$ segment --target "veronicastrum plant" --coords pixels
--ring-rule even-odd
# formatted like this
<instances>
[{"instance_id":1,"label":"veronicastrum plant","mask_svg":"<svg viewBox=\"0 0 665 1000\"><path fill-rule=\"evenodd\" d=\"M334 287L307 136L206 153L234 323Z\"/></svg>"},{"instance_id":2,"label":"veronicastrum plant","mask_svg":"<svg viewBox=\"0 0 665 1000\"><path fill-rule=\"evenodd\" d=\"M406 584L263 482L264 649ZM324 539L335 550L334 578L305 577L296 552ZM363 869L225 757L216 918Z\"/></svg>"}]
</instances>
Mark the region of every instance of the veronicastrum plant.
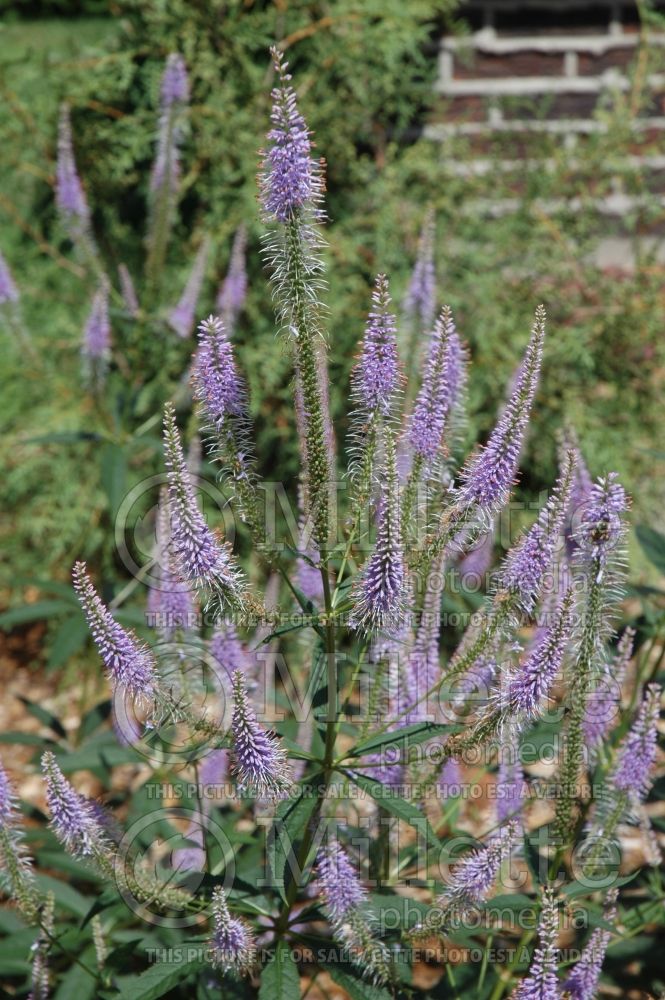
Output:
<instances>
[{"instance_id":1,"label":"veronicastrum plant","mask_svg":"<svg viewBox=\"0 0 665 1000\"><path fill-rule=\"evenodd\" d=\"M294 421L302 461L296 508L269 525L267 485L257 475L245 381L231 340L232 314L243 294L241 233L218 315L202 319L190 371L200 434L228 492L239 533L253 557L243 565L229 535L211 527L200 505L196 464L188 461L178 407L170 402L164 412L164 458L152 560L141 578L149 587L146 617L152 640L145 643L116 620L81 561L74 567L74 588L112 691L113 751L96 735L95 774L116 762L136 766L120 815L79 791L68 775L91 765L58 731L41 758L51 839L60 842L75 876L102 888L77 929L57 930L63 902L48 895L29 848L44 832L25 829L8 775L0 770L0 846L5 863L4 886L35 938L31 996L44 997L72 962L91 996L249 996L260 980L261 996L300 997L300 977L332 977L353 997L411 996L422 991L414 970L424 955L443 959L449 996L595 997L605 951L640 924L617 918L620 831L639 824L645 861L657 865L657 846L644 808L655 762L660 690L633 667L633 634L625 630L615 652L611 643L621 590L628 498L613 472L593 483L571 429L562 432L559 476L534 523L518 534L492 573L493 529L508 507L536 393L546 337L546 310L537 307L530 337L489 440L465 457L459 453L469 355L447 305L435 316L428 219L400 336L387 275L377 275L350 388L349 469L339 479L336 436L328 406L325 264L324 176L281 53L275 50L271 124L262 158L260 199L266 229L264 253L282 335L293 361ZM162 138L153 174L154 208L148 287L161 266L177 174L178 114L187 97L183 67L174 57L163 90ZM547 771L545 813L521 765L522 740L556 734L559 760ZM447 610L461 580L490 579L460 642L446 657ZM91 257L96 253L73 164L63 154L58 196ZM480 813L463 800L478 766L493 792ZM452 962L445 951L479 937L488 945L482 961ZM140 921L146 959L128 976L126 941ZM105 343L103 283L95 303L88 343ZM560 959L559 930L573 926L580 945L575 961ZM510 945L503 971L488 958L491 939ZM621 683L631 697L623 712Z\"/></svg>"}]
</instances>

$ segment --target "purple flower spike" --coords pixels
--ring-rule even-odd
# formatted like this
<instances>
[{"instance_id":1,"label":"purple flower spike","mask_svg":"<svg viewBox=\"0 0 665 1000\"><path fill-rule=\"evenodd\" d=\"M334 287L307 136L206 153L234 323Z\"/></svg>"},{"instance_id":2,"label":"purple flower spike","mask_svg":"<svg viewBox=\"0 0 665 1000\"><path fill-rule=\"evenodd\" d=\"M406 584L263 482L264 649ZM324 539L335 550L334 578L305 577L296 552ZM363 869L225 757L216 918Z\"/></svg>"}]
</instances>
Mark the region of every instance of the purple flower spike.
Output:
<instances>
[{"instance_id":1,"label":"purple flower spike","mask_svg":"<svg viewBox=\"0 0 665 1000\"><path fill-rule=\"evenodd\" d=\"M520 832L522 827L521 812L528 793L521 762L519 744L516 733L508 733L501 744L497 777L497 820L500 827L512 819L517 825Z\"/></svg>"},{"instance_id":2,"label":"purple flower spike","mask_svg":"<svg viewBox=\"0 0 665 1000\"><path fill-rule=\"evenodd\" d=\"M20 907L29 915L36 909L36 896L33 877L32 862L25 845L20 813L12 784L0 762L0 869L2 873L0 880L3 889L16 899Z\"/></svg>"},{"instance_id":3,"label":"purple flower spike","mask_svg":"<svg viewBox=\"0 0 665 1000\"><path fill-rule=\"evenodd\" d=\"M385 275L378 275L372 295L372 306L366 326L359 360L351 375L352 393L354 400L362 411L369 415L376 413L388 415L401 381L396 340L396 317L390 310L391 301L388 280Z\"/></svg>"},{"instance_id":4,"label":"purple flower spike","mask_svg":"<svg viewBox=\"0 0 665 1000\"><path fill-rule=\"evenodd\" d=\"M291 785L285 752L274 735L267 733L260 725L253 710L249 704L241 671L236 671L233 677L233 686L234 708L231 728L234 764L240 788L246 788L256 791L259 796L274 799L281 797Z\"/></svg>"},{"instance_id":5,"label":"purple flower spike","mask_svg":"<svg viewBox=\"0 0 665 1000\"><path fill-rule=\"evenodd\" d=\"M162 490L157 517L157 535L158 584L150 589L147 606L149 614L153 616L152 624L160 628L165 639L171 638L175 630L187 628L194 613L194 605L189 587L179 579L171 546L171 521L167 490Z\"/></svg>"},{"instance_id":6,"label":"purple flower spike","mask_svg":"<svg viewBox=\"0 0 665 1000\"><path fill-rule=\"evenodd\" d=\"M618 474L611 473L606 477L602 477L592 486L590 494L574 536L578 549L576 560L580 565L591 561L602 569L621 544L624 534L623 517L628 509L628 499L624 489L618 481Z\"/></svg>"},{"instance_id":7,"label":"purple flower spike","mask_svg":"<svg viewBox=\"0 0 665 1000\"><path fill-rule=\"evenodd\" d=\"M570 587L562 600L557 613L550 627L545 630L542 637L532 652L507 679L506 688L499 695L504 710L508 716L510 723L521 728L525 722L535 719L539 714L556 676L561 667L572 630L572 611L573 591Z\"/></svg>"},{"instance_id":8,"label":"purple flower spike","mask_svg":"<svg viewBox=\"0 0 665 1000\"><path fill-rule=\"evenodd\" d=\"M434 217L430 211L423 225L420 236L416 261L413 270L405 301L406 314L419 322L421 330L426 331L430 329L434 318L436 306L436 280L434 258Z\"/></svg>"},{"instance_id":9,"label":"purple flower spike","mask_svg":"<svg viewBox=\"0 0 665 1000\"><path fill-rule=\"evenodd\" d=\"M194 328L196 308L203 283L210 245L209 241L206 237L199 248L187 282L180 299L177 304L171 311L168 318L169 325L182 340L190 336Z\"/></svg>"},{"instance_id":10,"label":"purple flower spike","mask_svg":"<svg viewBox=\"0 0 665 1000\"><path fill-rule=\"evenodd\" d=\"M460 390L462 376L459 353L462 345L457 337L453 342L454 349L450 350L450 342L456 331L450 307L444 306L433 331L423 377L423 382L415 403L409 434L411 445L416 455L421 457L428 465L434 462L442 448L445 423L453 402Z\"/></svg>"},{"instance_id":11,"label":"purple flower spike","mask_svg":"<svg viewBox=\"0 0 665 1000\"><path fill-rule=\"evenodd\" d=\"M73 584L80 604L107 673L108 678L114 690L126 691L140 702L151 699L155 693L156 683L154 659L148 648L139 642L134 635L122 628L104 605L95 590L86 571L85 563L77 562L73 571Z\"/></svg>"},{"instance_id":12,"label":"purple flower spike","mask_svg":"<svg viewBox=\"0 0 665 1000\"><path fill-rule=\"evenodd\" d=\"M535 524L526 532L507 556L500 572L498 584L499 589L510 591L518 596L521 607L528 612L532 611L544 578L551 566L556 549L559 544L569 501L574 465L573 453L568 453L561 475L545 507L541 512Z\"/></svg>"},{"instance_id":13,"label":"purple flower spike","mask_svg":"<svg viewBox=\"0 0 665 1000\"><path fill-rule=\"evenodd\" d=\"M398 630L406 612L406 570L402 546L400 523L399 492L393 438L388 436L386 451L386 485L380 508L375 549L354 586L354 606L351 616L351 626L369 632L379 629Z\"/></svg>"},{"instance_id":14,"label":"purple flower spike","mask_svg":"<svg viewBox=\"0 0 665 1000\"><path fill-rule=\"evenodd\" d=\"M620 745L614 770L609 779L610 786L620 791L641 799L646 796L651 786L650 770L655 760L657 745L657 726L659 717L661 688L657 685L651 684L647 687L645 697L631 729Z\"/></svg>"},{"instance_id":15,"label":"purple flower spike","mask_svg":"<svg viewBox=\"0 0 665 1000\"><path fill-rule=\"evenodd\" d=\"M491 840L488 844L464 857L455 868L445 891L437 900L436 904L440 912L449 910L453 907L463 909L477 905L485 900L495 883L503 861L509 857L517 838L517 825L511 822L501 835Z\"/></svg>"},{"instance_id":16,"label":"purple flower spike","mask_svg":"<svg viewBox=\"0 0 665 1000\"><path fill-rule=\"evenodd\" d=\"M538 928L539 938L539 945L534 952L528 976L520 983L511 996L511 1000L559 1000L560 995L557 977L557 953L556 942L558 931L558 913L552 891L546 888L543 892L543 904Z\"/></svg>"},{"instance_id":17,"label":"purple flower spike","mask_svg":"<svg viewBox=\"0 0 665 1000\"><path fill-rule=\"evenodd\" d=\"M632 656L635 633L633 629L627 627L618 644L617 653L611 664L606 666L596 688L590 693L587 703L583 727L586 746L593 750L603 741L619 718L622 685Z\"/></svg>"},{"instance_id":18,"label":"purple flower spike","mask_svg":"<svg viewBox=\"0 0 665 1000\"><path fill-rule=\"evenodd\" d=\"M291 78L287 71L288 65L281 53L274 47L271 51L275 70L278 76L278 86L273 89L271 118L273 125L267 137L271 144L264 157L261 191L263 206L267 215L282 223L289 221L294 215L306 206L314 206L321 196L322 186L319 166L312 157L312 143L306 123L297 106L296 94L288 82Z\"/></svg>"},{"instance_id":19,"label":"purple flower spike","mask_svg":"<svg viewBox=\"0 0 665 1000\"><path fill-rule=\"evenodd\" d=\"M0 306L8 302L15 303L19 301L19 293L11 274L10 270L4 256L0 252Z\"/></svg>"},{"instance_id":20,"label":"purple flower spike","mask_svg":"<svg viewBox=\"0 0 665 1000\"><path fill-rule=\"evenodd\" d=\"M240 572L234 564L229 546L219 541L207 525L199 509L183 452L173 406L169 404L165 410L164 444L172 522L172 545L180 572L184 578L202 588L210 590L234 604L239 600L242 590Z\"/></svg>"},{"instance_id":21,"label":"purple flower spike","mask_svg":"<svg viewBox=\"0 0 665 1000\"><path fill-rule=\"evenodd\" d=\"M336 840L331 839L327 845L319 854L318 861L319 885L326 909L333 926L343 925L351 913L368 900L367 892L360 881L356 870L346 853Z\"/></svg>"},{"instance_id":22,"label":"purple flower spike","mask_svg":"<svg viewBox=\"0 0 665 1000\"><path fill-rule=\"evenodd\" d=\"M241 671L247 678L251 666L250 657L239 637L232 621L219 623L210 639L208 647L214 672L220 689L225 693L230 690L232 678L236 672Z\"/></svg>"},{"instance_id":23,"label":"purple flower spike","mask_svg":"<svg viewBox=\"0 0 665 1000\"><path fill-rule=\"evenodd\" d=\"M196 399L201 403L205 419L219 434L226 417L246 417L246 393L245 386L237 370L232 347L227 337L223 322L220 318L211 315L199 325L199 348L196 355L193 373L193 379Z\"/></svg>"},{"instance_id":24,"label":"purple flower spike","mask_svg":"<svg viewBox=\"0 0 665 1000\"><path fill-rule=\"evenodd\" d=\"M257 960L256 945L251 928L242 918L231 916L224 890L220 885L213 890L212 899L212 907L214 926L210 945L212 953L212 964L226 973L233 972L241 976L248 974L255 965Z\"/></svg>"},{"instance_id":25,"label":"purple flower spike","mask_svg":"<svg viewBox=\"0 0 665 1000\"><path fill-rule=\"evenodd\" d=\"M46 799L51 815L51 824L58 838L69 851L78 857L97 856L107 853L108 845L103 829L99 824L90 803L74 790L62 773L53 754L49 750L42 755L42 766L46 783Z\"/></svg>"},{"instance_id":26,"label":"purple flower spike","mask_svg":"<svg viewBox=\"0 0 665 1000\"><path fill-rule=\"evenodd\" d=\"M571 1000L594 1000L605 954L612 933L604 928L596 928L592 933L588 943L583 950L579 960L570 971L567 978L562 986L563 994ZM613 889L608 892L603 915L605 921L611 924L616 918L616 910L617 890Z\"/></svg>"},{"instance_id":27,"label":"purple flower spike","mask_svg":"<svg viewBox=\"0 0 665 1000\"><path fill-rule=\"evenodd\" d=\"M463 507L474 506L487 516L496 514L506 502L515 479L521 449L540 372L545 331L545 312L543 306L537 308L531 339L523 360L515 376L510 397L486 445L468 460L462 472L463 483L459 493L459 499Z\"/></svg>"},{"instance_id":28,"label":"purple flower spike","mask_svg":"<svg viewBox=\"0 0 665 1000\"><path fill-rule=\"evenodd\" d=\"M110 354L111 330L109 315L109 294L107 282L103 280L94 297L84 330L82 349L82 356L91 363L106 362Z\"/></svg>"},{"instance_id":29,"label":"purple flower spike","mask_svg":"<svg viewBox=\"0 0 665 1000\"><path fill-rule=\"evenodd\" d=\"M572 486L565 535L567 556L572 557L577 547L574 536L578 520L584 511L590 498L593 485L592 479L578 443L576 435L572 428L567 428L562 443L565 450L572 451L575 457L575 472Z\"/></svg>"},{"instance_id":30,"label":"purple flower spike","mask_svg":"<svg viewBox=\"0 0 665 1000\"><path fill-rule=\"evenodd\" d=\"M126 308L130 316L134 318L138 316L140 310L140 306L131 275L125 263L118 264L118 272L122 297Z\"/></svg>"},{"instance_id":31,"label":"purple flower spike","mask_svg":"<svg viewBox=\"0 0 665 1000\"><path fill-rule=\"evenodd\" d=\"M90 215L84 191L77 171L73 148L69 108L63 104L60 114L58 137L58 150L56 170L56 201L63 218L69 222L75 232L79 234L88 227Z\"/></svg>"},{"instance_id":32,"label":"purple flower spike","mask_svg":"<svg viewBox=\"0 0 665 1000\"><path fill-rule=\"evenodd\" d=\"M162 106L165 110L175 104L186 104L189 99L189 84L186 67L183 57L178 53L171 53L167 58L166 64L162 78L160 92Z\"/></svg>"},{"instance_id":33,"label":"purple flower spike","mask_svg":"<svg viewBox=\"0 0 665 1000\"><path fill-rule=\"evenodd\" d=\"M229 329L233 328L243 308L247 295L248 281L245 260L247 241L247 231L245 226L241 225L235 233L228 272L218 292L216 306L225 319Z\"/></svg>"}]
</instances>

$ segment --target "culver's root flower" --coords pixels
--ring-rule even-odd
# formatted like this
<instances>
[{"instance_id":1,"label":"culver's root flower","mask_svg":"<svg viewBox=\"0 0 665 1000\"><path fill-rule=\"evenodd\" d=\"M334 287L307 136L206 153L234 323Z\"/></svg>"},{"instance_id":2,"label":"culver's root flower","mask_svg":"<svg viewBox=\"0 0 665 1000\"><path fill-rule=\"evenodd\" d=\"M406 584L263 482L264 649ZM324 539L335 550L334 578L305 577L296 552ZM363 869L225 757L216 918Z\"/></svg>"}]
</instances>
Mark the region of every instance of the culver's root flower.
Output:
<instances>
[{"instance_id":1,"label":"culver's root flower","mask_svg":"<svg viewBox=\"0 0 665 1000\"><path fill-rule=\"evenodd\" d=\"M397 630L406 612L406 572L400 526L399 493L394 441L391 435L386 435L386 481L379 512L375 549L354 583L353 600L350 622L352 626L369 632L379 629Z\"/></svg>"},{"instance_id":2,"label":"culver's root flower","mask_svg":"<svg viewBox=\"0 0 665 1000\"><path fill-rule=\"evenodd\" d=\"M89 314L85 324L81 351L84 361L94 369L100 371L108 361L110 355L111 339L111 328L109 314L109 290L107 281L103 279L94 296Z\"/></svg>"},{"instance_id":3,"label":"culver's root flower","mask_svg":"<svg viewBox=\"0 0 665 1000\"><path fill-rule=\"evenodd\" d=\"M468 460L462 471L462 485L459 491L459 503L464 507L472 507L490 518L505 505L514 482L523 441L540 373L545 332L545 309L540 305L536 311L531 339L514 379L510 397L486 445Z\"/></svg>"},{"instance_id":4,"label":"culver's root flower","mask_svg":"<svg viewBox=\"0 0 665 1000\"><path fill-rule=\"evenodd\" d=\"M237 369L232 346L228 338L222 319L211 315L199 325L199 346L196 356L193 371L193 379L196 397L200 402L205 420L219 433L222 429L225 420L229 418L246 417L246 391L244 383Z\"/></svg>"},{"instance_id":5,"label":"culver's root flower","mask_svg":"<svg viewBox=\"0 0 665 1000\"><path fill-rule=\"evenodd\" d=\"M531 611L542 586L543 579L551 566L557 546L560 541L565 518L568 508L574 468L574 456L569 452L565 457L561 474L547 503L535 523L522 537L506 557L499 574L498 589L509 591L517 595L521 606L526 611Z\"/></svg>"},{"instance_id":6,"label":"culver's root flower","mask_svg":"<svg viewBox=\"0 0 665 1000\"><path fill-rule=\"evenodd\" d=\"M51 817L51 825L58 838L68 850L77 857L91 857L98 862L109 856L110 845L90 803L76 791L64 776L52 752L46 751L42 756L42 764L46 785L46 798Z\"/></svg>"},{"instance_id":7,"label":"culver's root flower","mask_svg":"<svg viewBox=\"0 0 665 1000\"><path fill-rule=\"evenodd\" d=\"M557 953L556 942L558 931L558 912L552 890L545 888L543 892L542 909L538 927L539 943L533 954L529 973L512 993L511 1000L559 1000L560 995L557 977Z\"/></svg>"},{"instance_id":8,"label":"culver's root flower","mask_svg":"<svg viewBox=\"0 0 665 1000\"><path fill-rule=\"evenodd\" d=\"M336 936L348 949L351 961L361 969L364 975L377 983L384 983L389 977L388 951L385 945L373 935L374 916L366 905L368 897L355 869L346 853L336 840L330 839L318 856L318 883L325 907Z\"/></svg>"},{"instance_id":9,"label":"culver's root flower","mask_svg":"<svg viewBox=\"0 0 665 1000\"><path fill-rule=\"evenodd\" d=\"M416 259L405 299L405 310L413 325L418 324L420 332L429 331L433 321L436 307L436 279L434 257L435 222L433 213L429 211L421 229Z\"/></svg>"},{"instance_id":10,"label":"culver's root flower","mask_svg":"<svg viewBox=\"0 0 665 1000\"><path fill-rule=\"evenodd\" d=\"M185 62L181 54L177 53L169 53L161 81L160 92L162 108L168 108L177 103L186 104L189 99L189 84Z\"/></svg>"},{"instance_id":11,"label":"culver's root flower","mask_svg":"<svg viewBox=\"0 0 665 1000\"><path fill-rule=\"evenodd\" d=\"M232 747L234 768L240 788L255 791L259 796L269 798L279 798L290 787L291 781L288 770L287 757L276 736L265 731L259 723L248 699L242 672L238 670L233 675L233 714L231 726Z\"/></svg>"},{"instance_id":12,"label":"culver's root flower","mask_svg":"<svg viewBox=\"0 0 665 1000\"><path fill-rule=\"evenodd\" d=\"M279 84L271 92L273 104L271 113L272 127L267 136L270 146L265 154L261 184L262 201L266 213L280 222L287 222L298 210L319 200L322 190L322 182L318 163L311 157L312 145L309 131L305 121L298 109L296 95L289 83L288 65L279 49L272 48L271 53Z\"/></svg>"},{"instance_id":13,"label":"culver's root flower","mask_svg":"<svg viewBox=\"0 0 665 1000\"><path fill-rule=\"evenodd\" d=\"M465 856L456 866L444 891L437 899L434 908L426 915L424 925L416 929L420 932L439 928L452 917L478 905L486 899L494 885L503 862L510 857L518 836L517 823L511 822L500 835L493 838L489 843Z\"/></svg>"},{"instance_id":14,"label":"culver's root flower","mask_svg":"<svg viewBox=\"0 0 665 1000\"><path fill-rule=\"evenodd\" d=\"M2 253L0 251L0 306L6 303L17 303L19 300L19 293L8 265Z\"/></svg>"},{"instance_id":15,"label":"culver's root flower","mask_svg":"<svg viewBox=\"0 0 665 1000\"><path fill-rule=\"evenodd\" d=\"M90 214L84 190L77 170L73 147L69 107L63 104L60 111L58 138L56 173L56 198L57 206L73 238L82 235L89 225Z\"/></svg>"},{"instance_id":16,"label":"culver's root flower","mask_svg":"<svg viewBox=\"0 0 665 1000\"><path fill-rule=\"evenodd\" d=\"M377 275L372 297L372 304L365 330L358 361L351 375L351 395L363 417L370 417L376 414L389 415L401 382L396 336L396 317L390 309L391 302L388 279L384 274Z\"/></svg>"},{"instance_id":17,"label":"culver's root flower","mask_svg":"<svg viewBox=\"0 0 665 1000\"><path fill-rule=\"evenodd\" d=\"M132 277L127 267L123 262L118 265L118 274L122 298L127 311L132 318L136 318L140 311L140 307L139 302Z\"/></svg>"},{"instance_id":18,"label":"culver's root flower","mask_svg":"<svg viewBox=\"0 0 665 1000\"><path fill-rule=\"evenodd\" d=\"M235 565L229 545L219 541L207 525L199 509L184 455L175 419L175 411L171 403L165 407L164 430L164 447L172 522L171 526L173 550L182 576L205 591L211 591L222 600L234 604L239 602L242 591L241 574Z\"/></svg>"},{"instance_id":19,"label":"culver's root flower","mask_svg":"<svg viewBox=\"0 0 665 1000\"><path fill-rule=\"evenodd\" d=\"M31 973L31 991L27 1000L49 1000L50 995L50 977L48 965L48 959L54 933L54 918L55 898L53 892L49 891L41 911L40 928L40 933L33 947L33 955Z\"/></svg>"},{"instance_id":20,"label":"culver's root flower","mask_svg":"<svg viewBox=\"0 0 665 1000\"><path fill-rule=\"evenodd\" d=\"M225 973L232 972L240 976L248 974L257 963L256 943L251 929L244 919L232 916L229 910L226 895L221 886L215 886L212 896L213 930L209 944L211 949L213 966L220 969Z\"/></svg>"},{"instance_id":21,"label":"culver's root flower","mask_svg":"<svg viewBox=\"0 0 665 1000\"><path fill-rule=\"evenodd\" d=\"M32 861L25 845L20 813L13 788L1 763L0 765L0 888L16 901L22 912L31 919L37 910L38 898L33 876Z\"/></svg>"},{"instance_id":22,"label":"culver's root flower","mask_svg":"<svg viewBox=\"0 0 665 1000\"><path fill-rule=\"evenodd\" d=\"M422 384L416 400L409 428L409 439L416 462L419 457L426 466L430 466L441 453L446 419L459 391L462 377L460 352L461 344L457 336L451 310L445 305L434 327L424 368ZM455 338L451 349L451 340Z\"/></svg>"},{"instance_id":23,"label":"culver's root flower","mask_svg":"<svg viewBox=\"0 0 665 1000\"><path fill-rule=\"evenodd\" d=\"M656 757L661 688L655 684L651 684L647 687L644 699L634 723L629 732L620 745L615 766L608 780L609 786L634 798L640 799L646 796L651 786L650 771Z\"/></svg>"},{"instance_id":24,"label":"culver's root flower","mask_svg":"<svg viewBox=\"0 0 665 1000\"><path fill-rule=\"evenodd\" d=\"M229 265L227 274L219 289L216 300L216 307L224 318L227 328L232 331L246 301L248 282L245 259L247 242L247 229L243 223L237 230L234 237Z\"/></svg>"},{"instance_id":25,"label":"culver's root flower","mask_svg":"<svg viewBox=\"0 0 665 1000\"><path fill-rule=\"evenodd\" d=\"M571 1000L594 1000L606 951L612 934L608 929L597 927L593 932L578 961L572 968L562 986L563 995ZM603 917L608 924L616 920L616 903L619 892L615 889L610 889L606 895Z\"/></svg>"},{"instance_id":26,"label":"culver's root flower","mask_svg":"<svg viewBox=\"0 0 665 1000\"><path fill-rule=\"evenodd\" d=\"M179 578L175 558L171 544L171 518L167 491L162 488L157 515L156 536L156 558L158 566L156 573L156 586L151 587L148 597L147 610L154 620L150 623L158 628L165 639L170 639L176 630L187 628L194 613L194 605L190 586Z\"/></svg>"},{"instance_id":27,"label":"culver's root flower","mask_svg":"<svg viewBox=\"0 0 665 1000\"><path fill-rule=\"evenodd\" d=\"M617 652L611 663L605 666L596 686L589 694L583 724L584 739L587 747L592 751L597 749L619 718L621 697L621 689L633 652L635 632L632 628L626 628L617 646Z\"/></svg>"},{"instance_id":28,"label":"culver's root flower","mask_svg":"<svg viewBox=\"0 0 665 1000\"><path fill-rule=\"evenodd\" d=\"M205 276L205 271L210 248L210 240L206 237L202 242L195 257L193 265L181 297L176 305L169 314L168 321L173 330L182 340L190 336L194 328L196 308Z\"/></svg>"},{"instance_id":29,"label":"culver's root flower","mask_svg":"<svg viewBox=\"0 0 665 1000\"><path fill-rule=\"evenodd\" d=\"M85 618L105 667L108 678L114 690L126 691L139 702L152 699L156 692L155 662L150 650L131 633L118 624L99 597L86 571L85 563L77 562L73 570L73 584Z\"/></svg>"},{"instance_id":30,"label":"culver's root flower","mask_svg":"<svg viewBox=\"0 0 665 1000\"><path fill-rule=\"evenodd\" d=\"M610 558L616 555L625 533L623 519L628 507L628 500L625 490L618 481L618 474L610 473L605 477L601 477L592 487L574 536L578 549L575 562L579 565L589 561L597 568L599 577Z\"/></svg>"}]
</instances>

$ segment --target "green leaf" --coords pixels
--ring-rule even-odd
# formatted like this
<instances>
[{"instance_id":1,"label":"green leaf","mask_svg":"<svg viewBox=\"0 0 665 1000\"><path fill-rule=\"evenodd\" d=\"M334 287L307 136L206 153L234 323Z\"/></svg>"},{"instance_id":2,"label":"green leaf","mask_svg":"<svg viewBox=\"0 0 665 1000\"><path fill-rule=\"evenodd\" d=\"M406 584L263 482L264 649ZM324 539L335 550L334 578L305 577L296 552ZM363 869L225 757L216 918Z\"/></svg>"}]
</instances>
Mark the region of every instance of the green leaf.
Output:
<instances>
[{"instance_id":1,"label":"green leaf","mask_svg":"<svg viewBox=\"0 0 665 1000\"><path fill-rule=\"evenodd\" d=\"M121 987L116 1000L156 1000L184 982L193 971L201 965L197 960L178 964L159 962L152 966L139 976L126 977L121 983Z\"/></svg>"},{"instance_id":2,"label":"green leaf","mask_svg":"<svg viewBox=\"0 0 665 1000\"><path fill-rule=\"evenodd\" d=\"M286 884L289 876L293 877L297 854L297 847L310 819L318 800L316 795L311 793L310 788L316 779L316 774L308 780L307 795L303 787L298 796L284 800L277 807L275 818L271 831L268 852L268 861L274 881L274 887L286 902Z\"/></svg>"},{"instance_id":3,"label":"green leaf","mask_svg":"<svg viewBox=\"0 0 665 1000\"><path fill-rule=\"evenodd\" d=\"M56 716L51 713L40 705L21 695L17 695L18 698L26 708L29 714L36 718L58 736L65 739L67 735L66 731Z\"/></svg>"},{"instance_id":4,"label":"green leaf","mask_svg":"<svg viewBox=\"0 0 665 1000\"><path fill-rule=\"evenodd\" d=\"M87 969L76 963L72 964L61 980L58 988L52 1000L70 1000L74 997L78 1000L91 1000L96 996L98 976L91 976ZM92 970L96 970L96 959L94 947L87 947L79 957L84 964Z\"/></svg>"},{"instance_id":5,"label":"green leaf","mask_svg":"<svg viewBox=\"0 0 665 1000\"><path fill-rule=\"evenodd\" d=\"M81 918L86 915L90 907L90 898L83 895L67 883L36 871L35 878L39 887L45 892L52 890L56 903ZM93 876L90 881L95 880Z\"/></svg>"},{"instance_id":6,"label":"green leaf","mask_svg":"<svg viewBox=\"0 0 665 1000\"><path fill-rule=\"evenodd\" d=\"M72 601L49 599L12 608L0 615L0 628L9 629L30 622L49 619L65 613L71 613L72 607Z\"/></svg>"},{"instance_id":7,"label":"green leaf","mask_svg":"<svg viewBox=\"0 0 665 1000\"><path fill-rule=\"evenodd\" d=\"M636 528L636 536L641 547L648 559L662 575L665 575L665 535L646 525L638 525Z\"/></svg>"},{"instance_id":8,"label":"green leaf","mask_svg":"<svg viewBox=\"0 0 665 1000\"><path fill-rule=\"evenodd\" d=\"M407 726L396 731L388 731L379 735L369 737L350 751L350 756L357 757L372 753L379 748L387 745L399 747L405 747L419 744L437 736L461 730L460 725L446 724L439 724L428 722L422 722Z\"/></svg>"},{"instance_id":9,"label":"green leaf","mask_svg":"<svg viewBox=\"0 0 665 1000\"><path fill-rule=\"evenodd\" d=\"M79 613L65 620L59 625L51 643L48 664L49 669L56 669L64 665L68 660L72 656L85 646L88 638L88 629L83 615Z\"/></svg>"},{"instance_id":10,"label":"green leaf","mask_svg":"<svg viewBox=\"0 0 665 1000\"><path fill-rule=\"evenodd\" d=\"M259 993L259 1000L300 1000L301 995L300 986L300 979L297 966L285 941L279 941L273 955L262 972Z\"/></svg>"},{"instance_id":11,"label":"green leaf","mask_svg":"<svg viewBox=\"0 0 665 1000\"><path fill-rule=\"evenodd\" d=\"M364 980L358 978L346 969L336 965L326 965L325 967L335 982L345 990L353 1000L390 1000L391 996L387 990Z\"/></svg>"},{"instance_id":12,"label":"green leaf","mask_svg":"<svg viewBox=\"0 0 665 1000\"><path fill-rule=\"evenodd\" d=\"M97 441L101 441L105 439L97 433L88 431L71 431L55 432L50 434L37 436L25 439L24 443L29 444L64 443L75 443Z\"/></svg>"},{"instance_id":13,"label":"green leaf","mask_svg":"<svg viewBox=\"0 0 665 1000\"><path fill-rule=\"evenodd\" d=\"M41 746L54 745L54 741L34 733L27 733L19 731L8 731L0 733L0 743Z\"/></svg>"},{"instance_id":14,"label":"green leaf","mask_svg":"<svg viewBox=\"0 0 665 1000\"><path fill-rule=\"evenodd\" d=\"M433 846L439 848L441 844L424 814L415 806L399 795L393 790L375 779L351 772L344 771L348 778L359 787L371 795L380 807L400 819L406 822L424 835L429 843Z\"/></svg>"}]
</instances>

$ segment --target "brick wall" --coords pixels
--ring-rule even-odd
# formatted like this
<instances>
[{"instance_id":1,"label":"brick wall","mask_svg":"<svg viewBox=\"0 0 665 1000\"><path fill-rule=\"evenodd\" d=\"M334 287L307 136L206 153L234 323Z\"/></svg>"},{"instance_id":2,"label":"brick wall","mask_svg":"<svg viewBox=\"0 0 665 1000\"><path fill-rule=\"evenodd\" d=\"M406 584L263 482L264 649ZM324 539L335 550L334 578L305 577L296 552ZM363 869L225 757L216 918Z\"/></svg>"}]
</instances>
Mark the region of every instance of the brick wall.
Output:
<instances>
[{"instance_id":1,"label":"brick wall","mask_svg":"<svg viewBox=\"0 0 665 1000\"><path fill-rule=\"evenodd\" d=\"M432 139L445 142L448 137L465 136L472 158L449 165L454 172L477 175L497 169L496 154L498 138L501 150L512 149L512 167L523 157L537 157L546 134L583 156L585 138L606 127L595 111L618 95L631 92L631 70L640 50L641 36L636 4L627 0L469 0L459 12L472 29L470 36L441 38L438 51L437 104L425 133ZM661 195L665 211L665 34L651 33L647 41L663 54L663 72L649 72L643 81L647 98L633 123L632 165L645 168L647 189ZM622 216L631 206L631 196L622 191L620 177L610 195L599 200L599 211L608 216ZM509 203L492 205L492 211L511 210ZM498 163L498 169L511 170L511 162ZM665 1L654 4L665 14Z\"/></svg>"}]
</instances>

